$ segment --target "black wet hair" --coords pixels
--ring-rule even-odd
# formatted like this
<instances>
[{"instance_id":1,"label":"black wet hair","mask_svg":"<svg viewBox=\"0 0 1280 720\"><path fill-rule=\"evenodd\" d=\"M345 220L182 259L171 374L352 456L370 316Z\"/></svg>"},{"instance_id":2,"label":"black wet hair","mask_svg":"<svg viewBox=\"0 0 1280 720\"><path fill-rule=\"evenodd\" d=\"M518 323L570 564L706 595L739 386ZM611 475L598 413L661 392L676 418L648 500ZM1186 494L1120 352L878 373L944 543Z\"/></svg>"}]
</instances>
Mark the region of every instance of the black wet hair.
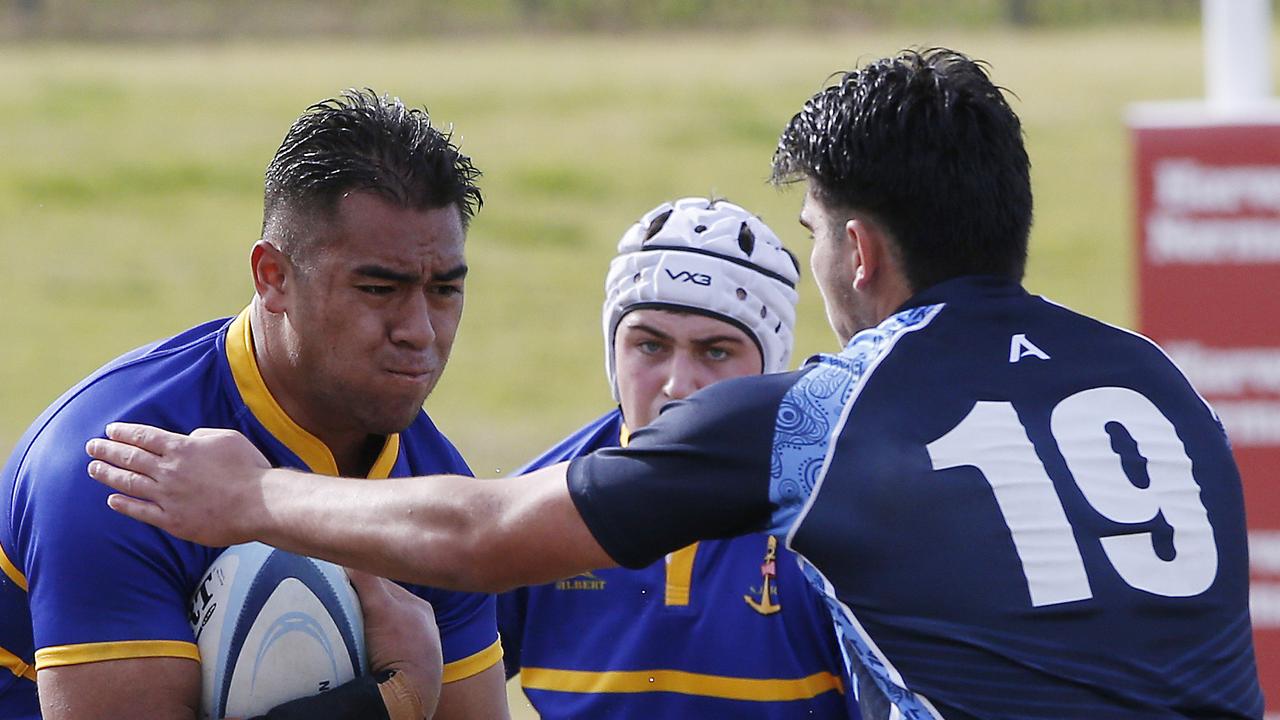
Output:
<instances>
[{"instance_id":1,"label":"black wet hair","mask_svg":"<svg viewBox=\"0 0 1280 720\"><path fill-rule=\"evenodd\" d=\"M945 48L906 51L840 75L840 81L814 95L784 129L773 159L772 181L777 185L808 179L811 193L831 212L864 212L889 233L900 255L908 281L915 292L961 275L996 275L1020 281L1025 271L1032 207L1029 160L1025 150L1020 121L988 75L985 64Z\"/></svg>"},{"instance_id":2,"label":"black wet hair","mask_svg":"<svg viewBox=\"0 0 1280 720\"><path fill-rule=\"evenodd\" d=\"M265 172L263 234L271 233L287 254L293 254L313 238L313 222L331 219L341 196L352 191L374 193L401 208L423 210L457 206L464 228L484 202L476 182L481 174L452 141L451 131L435 128L426 109L408 108L400 100L368 90L348 89L336 97L312 105L293 123Z\"/></svg>"}]
</instances>

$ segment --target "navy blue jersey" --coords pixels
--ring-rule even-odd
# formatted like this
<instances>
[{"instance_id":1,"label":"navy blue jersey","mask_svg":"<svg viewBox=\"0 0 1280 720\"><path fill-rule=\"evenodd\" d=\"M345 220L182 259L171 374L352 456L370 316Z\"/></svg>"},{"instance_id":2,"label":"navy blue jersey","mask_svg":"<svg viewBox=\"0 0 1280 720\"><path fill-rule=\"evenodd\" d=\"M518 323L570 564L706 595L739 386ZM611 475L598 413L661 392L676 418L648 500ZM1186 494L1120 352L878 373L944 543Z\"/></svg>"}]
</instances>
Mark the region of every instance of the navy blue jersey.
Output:
<instances>
[{"instance_id":1,"label":"navy blue jersey","mask_svg":"<svg viewBox=\"0 0 1280 720\"><path fill-rule=\"evenodd\" d=\"M543 720L578 718L708 718L809 719L857 717L856 704L845 690L845 671L831 617L823 601L806 580L793 554L781 546L776 535L758 533L737 538L693 543L641 569L610 568L499 595L499 624L509 676L519 670L523 689ZM626 442L621 412L615 410L585 426L518 472L524 473Z\"/></svg>"},{"instance_id":2,"label":"navy blue jersey","mask_svg":"<svg viewBox=\"0 0 1280 720\"><path fill-rule=\"evenodd\" d=\"M141 657L199 658L188 618L191 596L208 565L223 550L187 542L111 511L105 504L110 490L88 478L84 445L113 421L145 422L183 433L204 426L235 428L246 435L274 465L338 474L329 448L290 419L268 391L253 356L247 312L234 319L207 323L112 361L65 394L41 415L22 438L0 477L0 687L0 719L31 720L39 717L35 678L38 668ZM441 629L446 681L464 678L494 665L500 660L493 596L409 587L432 603ZM368 476L373 478L441 473L471 474L459 454L422 412L406 431L388 437Z\"/></svg>"},{"instance_id":3,"label":"navy blue jersey","mask_svg":"<svg viewBox=\"0 0 1280 720\"><path fill-rule=\"evenodd\" d=\"M1218 418L1158 347L1140 336L1095 321L1028 294L1017 285L991 278L961 278L932 287L877 327L858 334L840 355L821 356L799 373L721 382L674 406L632 439L631 446L575 460L568 472L573 499L601 546L622 564L641 564L690 540L758 529L783 533L832 607L865 717L1172 718L1261 718L1262 710L1249 621L1246 537L1240 479Z\"/></svg>"}]
</instances>

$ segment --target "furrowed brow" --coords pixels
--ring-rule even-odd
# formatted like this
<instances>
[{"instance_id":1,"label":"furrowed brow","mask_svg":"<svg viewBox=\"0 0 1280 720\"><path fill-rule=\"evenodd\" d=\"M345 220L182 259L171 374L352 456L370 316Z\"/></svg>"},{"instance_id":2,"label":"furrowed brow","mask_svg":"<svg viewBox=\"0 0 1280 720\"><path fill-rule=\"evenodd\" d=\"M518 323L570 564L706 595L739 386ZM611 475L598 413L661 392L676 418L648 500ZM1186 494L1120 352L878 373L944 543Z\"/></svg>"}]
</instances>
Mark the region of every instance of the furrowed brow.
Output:
<instances>
[{"instance_id":1,"label":"furrowed brow","mask_svg":"<svg viewBox=\"0 0 1280 720\"><path fill-rule=\"evenodd\" d=\"M446 282L465 278L469 270L468 266L463 264L442 273L433 273L431 277L434 282Z\"/></svg>"},{"instance_id":2,"label":"furrowed brow","mask_svg":"<svg viewBox=\"0 0 1280 720\"><path fill-rule=\"evenodd\" d=\"M384 266L376 265L364 265L355 268L355 274L369 278L399 283L410 284L415 284L420 281L421 276L416 273L408 273L395 270Z\"/></svg>"}]
</instances>

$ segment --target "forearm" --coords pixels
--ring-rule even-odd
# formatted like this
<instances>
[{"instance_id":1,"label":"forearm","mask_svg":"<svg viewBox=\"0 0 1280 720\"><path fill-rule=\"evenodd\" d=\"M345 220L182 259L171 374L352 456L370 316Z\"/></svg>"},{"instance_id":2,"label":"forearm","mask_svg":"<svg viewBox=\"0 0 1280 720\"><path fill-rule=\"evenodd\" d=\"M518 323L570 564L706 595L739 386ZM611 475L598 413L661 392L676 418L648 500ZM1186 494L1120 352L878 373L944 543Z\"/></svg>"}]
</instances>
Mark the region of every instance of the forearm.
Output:
<instances>
[{"instance_id":1,"label":"forearm","mask_svg":"<svg viewBox=\"0 0 1280 720\"><path fill-rule=\"evenodd\" d=\"M451 589L474 589L475 580L466 576L457 558L473 555L476 529L485 515L481 509L494 505L482 481L460 476L439 476L371 481L310 475L282 468L263 472L260 497L245 510L246 533L275 547L361 569L383 577Z\"/></svg>"},{"instance_id":2,"label":"forearm","mask_svg":"<svg viewBox=\"0 0 1280 720\"><path fill-rule=\"evenodd\" d=\"M266 459L244 437L232 431L199 429L187 436L149 426L115 423L107 427L108 438L89 441L86 450L95 460L88 465L90 476L118 492L108 497L108 505L116 511L161 528L181 538L211 546L228 545L257 540L303 555L318 557L383 576L446 589L492 592L555 579L615 564L591 534L575 506L568 489L565 464L549 466L523 477L486 480L451 475L369 481L334 478L268 468Z\"/></svg>"},{"instance_id":3,"label":"forearm","mask_svg":"<svg viewBox=\"0 0 1280 720\"><path fill-rule=\"evenodd\" d=\"M359 568L381 576L448 589L494 592L521 585L553 580L570 574L613 564L591 539L567 496L562 469L519 478L482 480L463 476L437 476L366 481L324 477L277 469L263 472L259 505L245 513L250 522L247 533L277 547Z\"/></svg>"}]
</instances>

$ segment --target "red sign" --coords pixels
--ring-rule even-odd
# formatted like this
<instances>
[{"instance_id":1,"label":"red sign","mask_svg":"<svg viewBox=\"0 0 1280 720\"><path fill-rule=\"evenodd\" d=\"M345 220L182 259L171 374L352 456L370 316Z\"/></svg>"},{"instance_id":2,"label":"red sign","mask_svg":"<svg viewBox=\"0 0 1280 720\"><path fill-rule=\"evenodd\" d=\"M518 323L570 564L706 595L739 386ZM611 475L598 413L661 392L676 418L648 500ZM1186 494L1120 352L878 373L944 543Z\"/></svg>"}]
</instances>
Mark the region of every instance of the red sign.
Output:
<instances>
[{"instance_id":1,"label":"red sign","mask_svg":"<svg viewBox=\"0 0 1280 720\"><path fill-rule=\"evenodd\" d=\"M1260 124L1215 124L1210 121L1161 124L1157 122L1133 124L1136 153L1139 320L1141 331L1162 345L1218 413L1230 437L1243 479L1249 526L1251 581L1251 608L1263 691L1274 704L1280 697L1280 118Z\"/></svg>"}]
</instances>

